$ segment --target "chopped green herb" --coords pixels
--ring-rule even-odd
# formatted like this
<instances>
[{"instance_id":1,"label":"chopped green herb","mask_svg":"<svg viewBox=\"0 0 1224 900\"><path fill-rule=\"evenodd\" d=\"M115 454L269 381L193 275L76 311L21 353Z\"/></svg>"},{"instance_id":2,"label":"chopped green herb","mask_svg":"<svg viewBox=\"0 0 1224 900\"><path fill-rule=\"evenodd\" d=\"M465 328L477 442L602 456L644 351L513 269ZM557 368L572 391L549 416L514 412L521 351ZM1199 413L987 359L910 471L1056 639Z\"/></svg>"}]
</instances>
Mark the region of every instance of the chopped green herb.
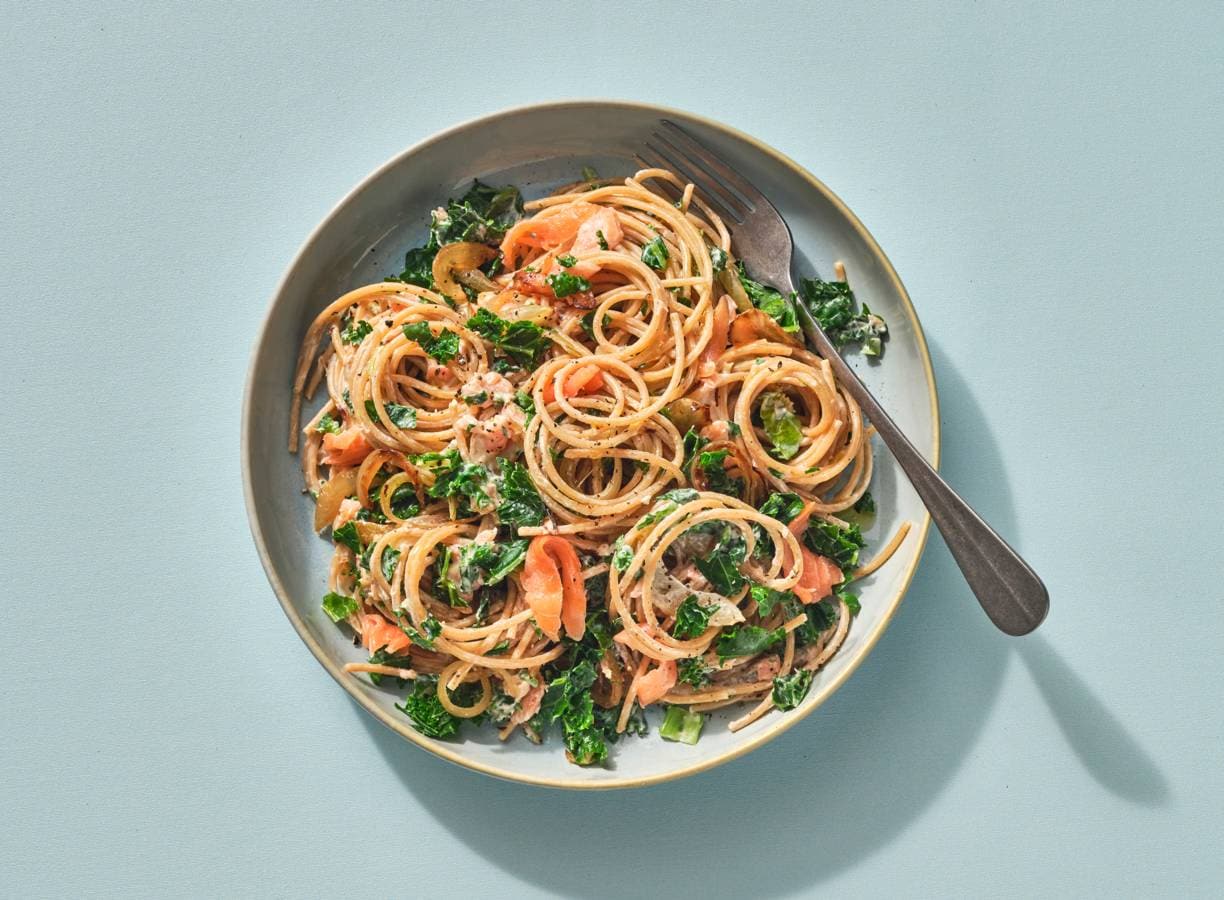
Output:
<instances>
[{"instance_id":1,"label":"chopped green herb","mask_svg":"<svg viewBox=\"0 0 1224 900\"><path fill-rule=\"evenodd\" d=\"M713 669L706 665L702 657L678 660L678 680L695 688L703 687L710 682L710 675Z\"/></svg>"},{"instance_id":2,"label":"chopped green herb","mask_svg":"<svg viewBox=\"0 0 1224 900\"><path fill-rule=\"evenodd\" d=\"M581 170L581 175L584 181L591 182L596 181L600 178L597 172L593 167L587 166L583 166Z\"/></svg>"},{"instance_id":3,"label":"chopped green herb","mask_svg":"<svg viewBox=\"0 0 1224 900\"><path fill-rule=\"evenodd\" d=\"M609 245L602 230L596 230L596 237L599 248L604 251L609 250Z\"/></svg>"},{"instance_id":4,"label":"chopped green herb","mask_svg":"<svg viewBox=\"0 0 1224 900\"><path fill-rule=\"evenodd\" d=\"M316 427L317 432L335 434L340 432L342 429L340 422L330 414L325 414L319 421Z\"/></svg>"},{"instance_id":5,"label":"chopped green herb","mask_svg":"<svg viewBox=\"0 0 1224 900\"><path fill-rule=\"evenodd\" d=\"M389 547L385 547L382 552L380 558L382 575L389 584L393 578L396 569L402 552L396 548Z\"/></svg>"},{"instance_id":6,"label":"chopped green herb","mask_svg":"<svg viewBox=\"0 0 1224 900\"><path fill-rule=\"evenodd\" d=\"M355 523L352 521L344 523L340 528L333 529L332 537L334 542L346 546L355 553L360 554L362 549L360 539L357 532Z\"/></svg>"},{"instance_id":7,"label":"chopped green herb","mask_svg":"<svg viewBox=\"0 0 1224 900\"><path fill-rule=\"evenodd\" d=\"M645 264L658 271L664 270L670 257L669 251L661 236L657 236L643 247L641 258Z\"/></svg>"},{"instance_id":8,"label":"chopped green herb","mask_svg":"<svg viewBox=\"0 0 1224 900\"><path fill-rule=\"evenodd\" d=\"M712 264L713 274L717 276L725 270L729 258L727 252L718 247L711 247L709 253Z\"/></svg>"},{"instance_id":9,"label":"chopped green herb","mask_svg":"<svg viewBox=\"0 0 1224 900\"><path fill-rule=\"evenodd\" d=\"M590 283L586 278L567 272L558 272L546 276L545 280L552 289L556 298L563 298L577 293L589 291L591 287Z\"/></svg>"},{"instance_id":10,"label":"chopped green herb","mask_svg":"<svg viewBox=\"0 0 1224 900\"><path fill-rule=\"evenodd\" d=\"M568 255L557 256L557 261L562 267L569 268L573 266L578 262L575 256L566 254Z\"/></svg>"},{"instance_id":11,"label":"chopped green herb","mask_svg":"<svg viewBox=\"0 0 1224 900\"><path fill-rule=\"evenodd\" d=\"M373 330L371 324L365 320L358 320L346 326L341 333L341 338L344 343L352 345L360 344L364 338L370 334Z\"/></svg>"},{"instance_id":12,"label":"chopped green herb","mask_svg":"<svg viewBox=\"0 0 1224 900\"><path fill-rule=\"evenodd\" d=\"M332 621L339 623L358 611L358 604L355 599L335 592L329 592L322 598L322 608Z\"/></svg>"}]
</instances>

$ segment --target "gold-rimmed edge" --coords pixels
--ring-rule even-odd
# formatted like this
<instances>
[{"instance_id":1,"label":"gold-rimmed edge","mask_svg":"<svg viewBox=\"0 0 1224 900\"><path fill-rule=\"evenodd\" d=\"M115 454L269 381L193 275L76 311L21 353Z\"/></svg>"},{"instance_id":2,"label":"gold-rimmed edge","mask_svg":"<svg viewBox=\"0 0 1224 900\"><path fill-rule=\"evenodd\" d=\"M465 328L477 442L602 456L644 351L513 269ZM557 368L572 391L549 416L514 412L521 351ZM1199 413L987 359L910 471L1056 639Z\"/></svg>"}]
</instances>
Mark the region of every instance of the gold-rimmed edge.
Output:
<instances>
[{"instance_id":1,"label":"gold-rimmed edge","mask_svg":"<svg viewBox=\"0 0 1224 900\"><path fill-rule=\"evenodd\" d=\"M938 468L941 442L938 394L928 346L915 308L892 263L864 224L829 187L793 159L743 131L711 118L669 107L635 101L599 99L591 100L562 100L516 106L472 118L436 133L395 155L356 184L311 231L277 284L252 351L244 391L240 445L243 486L248 522L263 569L285 614L302 641L333 679L367 712L392 731L433 754L461 766L508 781L571 790L607 790L648 786L687 777L729 762L765 744L806 718L834 694L871 652L894 617L921 561L932 520L925 512L917 529L917 546L897 591L889 601L877 626L841 672L824 685L798 709L775 719L771 726L717 757L656 775L585 782L533 776L472 760L443 743L426 738L402 721L370 702L351 675L345 674L314 638L294 607L274 567L256 514L251 473L251 429L255 369L274 312L291 276L323 230L366 186L423 149L468 130L507 118L538 111L585 107L612 107L636 109L662 118L677 117L690 120L749 144L808 183L843 215L876 259L899 298L913 328L926 378L932 426L931 464Z\"/></svg>"}]
</instances>

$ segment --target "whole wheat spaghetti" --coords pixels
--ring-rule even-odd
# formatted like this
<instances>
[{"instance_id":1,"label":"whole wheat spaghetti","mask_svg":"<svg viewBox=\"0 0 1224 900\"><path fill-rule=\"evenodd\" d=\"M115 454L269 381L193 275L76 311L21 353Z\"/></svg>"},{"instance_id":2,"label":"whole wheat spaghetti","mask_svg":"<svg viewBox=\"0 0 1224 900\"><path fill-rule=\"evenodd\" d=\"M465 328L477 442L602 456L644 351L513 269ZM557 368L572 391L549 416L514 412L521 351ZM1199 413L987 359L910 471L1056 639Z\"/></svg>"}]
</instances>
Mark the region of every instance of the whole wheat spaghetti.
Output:
<instances>
[{"instance_id":1,"label":"whole wheat spaghetti","mask_svg":"<svg viewBox=\"0 0 1224 900\"><path fill-rule=\"evenodd\" d=\"M492 720L504 740L519 730L536 742L555 729L575 764L601 763L620 733L645 731L644 708L664 706L663 738L696 742L705 712L732 704L752 704L730 727L742 728L774 708L793 709L848 635L857 606L850 580L883 565L906 537L903 529L878 558L859 570L860 520L872 511L870 428L825 361L804 349L793 304L806 302L830 332L878 354L884 323L856 304L845 282L806 281L790 298L752 280L735 258L729 231L689 185L665 170L649 169L622 181L585 180L523 207L516 191L477 184L462 198L434 211L429 244L410 252L401 276L349 292L323 310L307 332L295 373L290 450L300 452L306 486L316 496L315 528L330 531L335 547L324 610L351 630L370 656L346 670L407 691L402 709L422 733L439 739L456 735L461 723ZM322 384L327 399L303 427L300 408Z\"/></svg>"}]
</instances>

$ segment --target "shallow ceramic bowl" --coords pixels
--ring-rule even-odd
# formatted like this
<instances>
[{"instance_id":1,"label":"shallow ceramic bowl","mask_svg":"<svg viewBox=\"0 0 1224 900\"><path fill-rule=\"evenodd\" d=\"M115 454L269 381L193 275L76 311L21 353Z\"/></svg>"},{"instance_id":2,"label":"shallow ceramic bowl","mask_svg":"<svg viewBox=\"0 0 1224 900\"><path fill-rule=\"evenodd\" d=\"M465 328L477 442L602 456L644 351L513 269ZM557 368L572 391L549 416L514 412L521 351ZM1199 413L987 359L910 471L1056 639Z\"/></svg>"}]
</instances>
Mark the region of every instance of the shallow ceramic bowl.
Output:
<instances>
[{"instance_id":1,"label":"shallow ceramic bowl","mask_svg":"<svg viewBox=\"0 0 1224 900\"><path fill-rule=\"evenodd\" d=\"M320 608L332 544L312 531L313 500L303 493L298 459L286 452L292 371L302 336L317 313L340 294L400 270L405 251L424 242L430 209L463 192L474 177L493 184L515 183L531 198L577 178L582 166L591 165L603 176L632 174L634 153L660 117L680 123L715 150L776 203L794 233L797 274L830 274L835 260L844 261L855 294L886 319L890 332L882 364L854 363L915 445L937 462L939 445L937 402L931 364L917 317L898 276L868 231L830 190L786 156L729 127L675 110L633 103L582 101L517 108L454 127L402 153L360 183L313 232L287 271L273 299L251 363L243 411L242 462L249 521L266 572L290 622L318 660L364 709L402 737L444 758L482 772L522 782L573 788L627 787L663 781L707 769L759 747L810 714L840 686L872 649L896 610L919 561L930 521L924 507L887 452L879 448L872 490L881 512L868 534L867 558L906 519L915 526L890 562L860 584L861 610L842 649L817 676L805 702L794 712L769 714L736 734L725 728L731 715L714 715L696 746L665 742L657 737L655 712L649 738L628 737L612 747L608 767L580 768L566 763L559 739L537 747L519 736L501 744L492 728L464 728L462 741L436 741L420 735L394 706L404 692L373 687L366 679L343 674L341 665L364 657L346 632L329 621Z\"/></svg>"}]
</instances>

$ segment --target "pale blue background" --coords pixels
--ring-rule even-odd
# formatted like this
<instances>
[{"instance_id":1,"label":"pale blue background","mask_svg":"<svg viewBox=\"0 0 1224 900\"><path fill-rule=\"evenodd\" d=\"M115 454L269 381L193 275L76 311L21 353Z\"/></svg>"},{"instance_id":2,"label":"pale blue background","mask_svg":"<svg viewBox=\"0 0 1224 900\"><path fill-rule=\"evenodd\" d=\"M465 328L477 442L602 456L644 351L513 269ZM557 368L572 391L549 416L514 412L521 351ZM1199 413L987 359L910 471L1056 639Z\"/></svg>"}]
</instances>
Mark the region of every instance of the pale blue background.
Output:
<instances>
[{"instance_id":1,"label":"pale blue background","mask_svg":"<svg viewBox=\"0 0 1224 900\"><path fill-rule=\"evenodd\" d=\"M0 894L348 896L734 895L1218 895L1224 888L1224 593L1220 550L1224 420L1220 268L1224 241L1224 18L1218 4L854 6L851 12L795 6L658 3L549 6L234 4L5 6L0 52L0 287L5 312L4 621L0 632ZM499 783L436 760L383 730L346 698L298 641L265 582L247 531L238 468L239 403L251 343L276 280L309 230L353 183L400 149L455 121L523 102L585 95L649 99L723 119L783 149L825 180L864 218L905 279L929 334L942 398L946 474L1029 558L1050 585L1054 610L1037 637L1009 641L982 617L937 537L889 634L841 692L809 720L750 757L685 781L638 792L580 796Z\"/></svg>"}]
</instances>

